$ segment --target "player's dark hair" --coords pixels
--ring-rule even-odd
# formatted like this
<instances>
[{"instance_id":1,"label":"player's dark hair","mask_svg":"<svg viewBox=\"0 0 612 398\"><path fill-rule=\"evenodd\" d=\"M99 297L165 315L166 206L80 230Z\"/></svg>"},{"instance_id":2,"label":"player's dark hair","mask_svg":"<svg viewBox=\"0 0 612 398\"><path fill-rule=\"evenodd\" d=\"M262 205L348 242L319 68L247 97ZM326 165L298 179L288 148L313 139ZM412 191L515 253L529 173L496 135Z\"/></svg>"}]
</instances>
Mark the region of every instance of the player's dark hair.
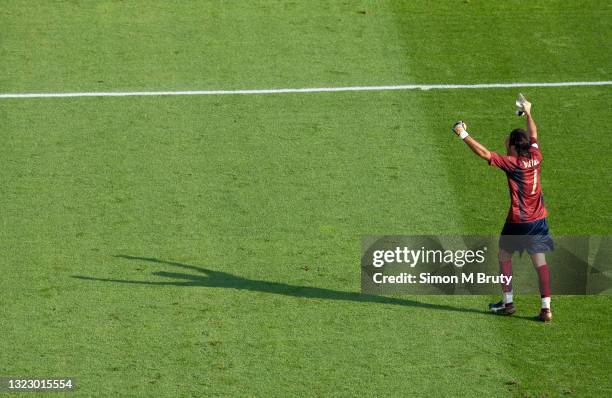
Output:
<instances>
[{"instance_id":1,"label":"player's dark hair","mask_svg":"<svg viewBox=\"0 0 612 398\"><path fill-rule=\"evenodd\" d=\"M509 139L509 145L514 147L519 156L527 157L531 157L530 150L531 144L530 139L526 131L522 128L518 128L511 131Z\"/></svg>"}]
</instances>

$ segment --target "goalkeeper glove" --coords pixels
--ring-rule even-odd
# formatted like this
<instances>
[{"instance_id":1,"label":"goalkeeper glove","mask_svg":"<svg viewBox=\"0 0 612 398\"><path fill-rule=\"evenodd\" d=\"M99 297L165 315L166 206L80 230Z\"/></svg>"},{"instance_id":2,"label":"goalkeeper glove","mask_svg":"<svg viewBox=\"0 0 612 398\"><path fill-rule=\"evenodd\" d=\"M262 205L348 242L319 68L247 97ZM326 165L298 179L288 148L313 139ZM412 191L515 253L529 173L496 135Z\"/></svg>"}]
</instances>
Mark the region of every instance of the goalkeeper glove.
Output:
<instances>
[{"instance_id":1,"label":"goalkeeper glove","mask_svg":"<svg viewBox=\"0 0 612 398\"><path fill-rule=\"evenodd\" d=\"M459 136L462 140L466 138L469 135L467 131L467 127L465 123L462 121L458 121L452 126L452 131Z\"/></svg>"}]
</instances>

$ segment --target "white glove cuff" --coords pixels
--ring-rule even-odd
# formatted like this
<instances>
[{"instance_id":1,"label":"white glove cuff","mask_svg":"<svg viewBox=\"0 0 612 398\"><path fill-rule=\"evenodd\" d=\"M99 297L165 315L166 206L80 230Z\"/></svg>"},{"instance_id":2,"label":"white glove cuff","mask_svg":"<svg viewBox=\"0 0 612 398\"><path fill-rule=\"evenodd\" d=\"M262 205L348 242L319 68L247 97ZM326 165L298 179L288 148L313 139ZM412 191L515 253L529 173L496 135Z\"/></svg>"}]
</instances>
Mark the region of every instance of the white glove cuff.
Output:
<instances>
[{"instance_id":1,"label":"white glove cuff","mask_svg":"<svg viewBox=\"0 0 612 398\"><path fill-rule=\"evenodd\" d=\"M463 141L466 137L470 136L469 135L467 131L463 130L459 135L459 136Z\"/></svg>"}]
</instances>

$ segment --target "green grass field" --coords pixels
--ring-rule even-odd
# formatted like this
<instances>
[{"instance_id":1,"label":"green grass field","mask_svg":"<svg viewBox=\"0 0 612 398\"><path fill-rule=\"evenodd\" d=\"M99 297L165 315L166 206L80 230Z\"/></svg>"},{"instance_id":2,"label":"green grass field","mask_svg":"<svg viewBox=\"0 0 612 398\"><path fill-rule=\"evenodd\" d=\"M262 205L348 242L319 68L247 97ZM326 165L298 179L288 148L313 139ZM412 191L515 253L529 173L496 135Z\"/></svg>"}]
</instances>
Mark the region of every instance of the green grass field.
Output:
<instances>
[{"instance_id":1,"label":"green grass field","mask_svg":"<svg viewBox=\"0 0 612 398\"><path fill-rule=\"evenodd\" d=\"M554 323L546 325L529 320L538 310L539 297L517 295L518 316L501 319L483 311L493 297L455 296L377 298L360 294L360 236L375 234L497 234L501 228L509 204L505 176L475 157L449 130L455 119L466 119L472 134L492 149L502 151L505 133L524 122L513 116L516 89L457 90L160 97L0 99L1 260L0 297L0 376L75 376L80 389L71 396L254 396L611 397L612 327L610 296L553 296ZM597 81L612 80L612 4L607 1L441 1L248 2L230 1L52 1L38 2L5 0L0 3L0 93L100 91L231 89L409 84ZM544 158L542 182L554 235L612 233L612 191L610 184L612 87L597 87L533 88L521 90L532 100Z\"/></svg>"}]
</instances>

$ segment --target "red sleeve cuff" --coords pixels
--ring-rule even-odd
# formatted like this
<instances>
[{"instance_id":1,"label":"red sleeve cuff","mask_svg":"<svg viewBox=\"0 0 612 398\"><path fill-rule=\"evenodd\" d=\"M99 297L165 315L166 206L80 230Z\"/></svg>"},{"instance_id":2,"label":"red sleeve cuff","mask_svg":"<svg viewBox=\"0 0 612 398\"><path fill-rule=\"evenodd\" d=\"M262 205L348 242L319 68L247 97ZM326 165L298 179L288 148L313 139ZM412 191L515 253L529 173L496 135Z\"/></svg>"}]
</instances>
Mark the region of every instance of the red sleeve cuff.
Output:
<instances>
[{"instance_id":1,"label":"red sleeve cuff","mask_svg":"<svg viewBox=\"0 0 612 398\"><path fill-rule=\"evenodd\" d=\"M488 161L488 164L491 166L493 166L493 161L500 157L499 156L496 152L490 152L491 157L490 158Z\"/></svg>"}]
</instances>

